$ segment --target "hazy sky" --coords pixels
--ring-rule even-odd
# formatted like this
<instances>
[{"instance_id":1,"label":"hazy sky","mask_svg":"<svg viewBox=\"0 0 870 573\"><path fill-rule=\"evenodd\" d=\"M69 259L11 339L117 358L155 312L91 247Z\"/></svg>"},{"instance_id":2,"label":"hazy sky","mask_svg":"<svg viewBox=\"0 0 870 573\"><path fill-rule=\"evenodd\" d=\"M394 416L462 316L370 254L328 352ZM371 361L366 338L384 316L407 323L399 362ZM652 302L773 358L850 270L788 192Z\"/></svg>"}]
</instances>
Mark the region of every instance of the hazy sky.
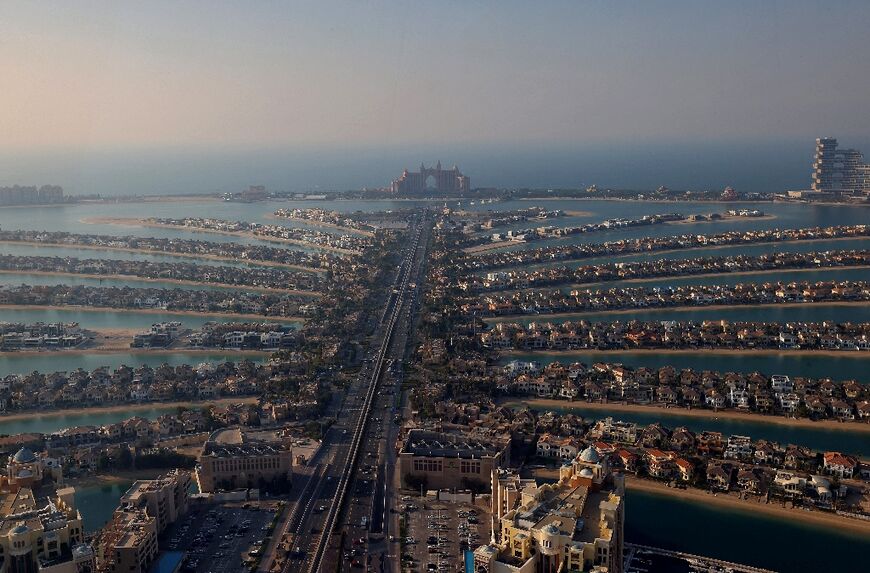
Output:
<instances>
[{"instance_id":1,"label":"hazy sky","mask_svg":"<svg viewBox=\"0 0 870 573\"><path fill-rule=\"evenodd\" d=\"M233 147L351 147L355 146L588 144L596 142L692 141L791 140L831 133L845 140L870 134L870 1L796 1L476 2L470 1L318 2L117 2L6 2L0 6L0 147L6 150Z\"/></svg>"}]
</instances>

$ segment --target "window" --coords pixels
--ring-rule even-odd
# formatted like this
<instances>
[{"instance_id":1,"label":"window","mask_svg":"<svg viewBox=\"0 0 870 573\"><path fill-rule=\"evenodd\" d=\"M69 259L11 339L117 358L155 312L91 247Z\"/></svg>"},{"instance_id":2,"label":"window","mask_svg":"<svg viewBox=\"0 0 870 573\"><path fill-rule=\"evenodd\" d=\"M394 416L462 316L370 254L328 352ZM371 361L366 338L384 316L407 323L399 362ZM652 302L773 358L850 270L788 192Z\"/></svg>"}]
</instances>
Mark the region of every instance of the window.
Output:
<instances>
[{"instance_id":1,"label":"window","mask_svg":"<svg viewBox=\"0 0 870 573\"><path fill-rule=\"evenodd\" d=\"M462 460L460 464L460 472L464 474L481 474L481 462L473 460Z\"/></svg>"},{"instance_id":2,"label":"window","mask_svg":"<svg viewBox=\"0 0 870 573\"><path fill-rule=\"evenodd\" d=\"M428 472L442 472L442 460L420 459L415 459L413 466L415 471Z\"/></svg>"}]
</instances>

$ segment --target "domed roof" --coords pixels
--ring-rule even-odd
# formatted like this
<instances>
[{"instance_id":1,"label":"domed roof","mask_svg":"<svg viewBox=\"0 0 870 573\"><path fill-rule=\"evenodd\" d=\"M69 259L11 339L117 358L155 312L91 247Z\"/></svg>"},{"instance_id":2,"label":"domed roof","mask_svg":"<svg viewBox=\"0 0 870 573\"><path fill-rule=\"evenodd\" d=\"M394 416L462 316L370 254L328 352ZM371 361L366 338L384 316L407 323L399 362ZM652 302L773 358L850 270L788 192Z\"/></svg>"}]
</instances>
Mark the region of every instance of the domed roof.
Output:
<instances>
[{"instance_id":1,"label":"domed roof","mask_svg":"<svg viewBox=\"0 0 870 573\"><path fill-rule=\"evenodd\" d=\"M549 535L559 535L560 531L559 530L555 525L551 524L545 527L545 532Z\"/></svg>"},{"instance_id":2,"label":"domed roof","mask_svg":"<svg viewBox=\"0 0 870 573\"><path fill-rule=\"evenodd\" d=\"M13 457L13 461L17 463L30 463L35 462L37 458L33 451L26 447L22 447Z\"/></svg>"},{"instance_id":3,"label":"domed roof","mask_svg":"<svg viewBox=\"0 0 870 573\"><path fill-rule=\"evenodd\" d=\"M585 468L579 473L580 477L587 478L593 478L594 476L593 472L589 468Z\"/></svg>"},{"instance_id":4,"label":"domed roof","mask_svg":"<svg viewBox=\"0 0 870 573\"><path fill-rule=\"evenodd\" d=\"M12 529L11 533L14 535L19 535L27 532L28 528L26 524L21 523L13 529Z\"/></svg>"},{"instance_id":5,"label":"domed roof","mask_svg":"<svg viewBox=\"0 0 870 573\"><path fill-rule=\"evenodd\" d=\"M580 455L580 460L587 463L597 463L600 461L600 457L597 451L594 447L590 445Z\"/></svg>"}]
</instances>

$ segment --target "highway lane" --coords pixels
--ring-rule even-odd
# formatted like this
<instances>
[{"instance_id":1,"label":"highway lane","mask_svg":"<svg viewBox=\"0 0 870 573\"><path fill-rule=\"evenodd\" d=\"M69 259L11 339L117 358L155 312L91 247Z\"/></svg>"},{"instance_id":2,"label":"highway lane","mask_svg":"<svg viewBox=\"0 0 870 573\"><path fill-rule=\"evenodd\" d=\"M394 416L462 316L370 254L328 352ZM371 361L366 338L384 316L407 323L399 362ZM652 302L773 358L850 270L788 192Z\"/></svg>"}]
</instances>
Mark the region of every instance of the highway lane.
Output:
<instances>
[{"instance_id":1,"label":"highway lane","mask_svg":"<svg viewBox=\"0 0 870 573\"><path fill-rule=\"evenodd\" d=\"M372 495L386 496L386 491L368 493L368 478L357 474L356 469L361 456L378 460L388 448L373 436L383 435L384 417L375 417L376 423L370 424L373 405L380 410L378 386L391 355L398 355L402 360L406 350L408 327L400 330L399 340L393 340L397 325L401 318L409 316L409 311L403 314L412 273L412 263L419 259L418 250L422 227L418 225L408 246L381 319L381 324L373 338L378 347L377 353L363 367L360 375L349 387L343 404L337 416L337 422L328 432L318 453L332 460L320 473L313 476L311 489L302 491L300 495L311 496L312 502L299 501L300 513L289 520L285 539L292 545L291 558L285 563L284 572L334 570L345 560L341 548L357 541L356 548L368 552L366 536L353 537L360 529L368 527L369 515L364 521L359 514L365 510L353 505L345 512L349 493L358 497L361 492L370 500ZM318 511L324 504L329 508L325 511ZM337 530L341 535L332 535Z\"/></svg>"},{"instance_id":2,"label":"highway lane","mask_svg":"<svg viewBox=\"0 0 870 573\"><path fill-rule=\"evenodd\" d=\"M396 325L388 344L387 365L370 417L371 421L366 430L366 449L361 455L361 473L357 480L371 480L353 500L350 506L344 529L343 562L331 564L323 570L348 570L353 563L353 550L365 547L366 560L358 565L367 565L371 571L383 571L386 564L385 557L389 552L391 531L389 521L385 521L383 534L367 530L379 518L374 514L383 512L380 519L389 514L389 501L392 490L385 474L383 487L377 486L377 469L380 465L389 463L391 474L395 442L395 427L392 423L395 405L395 396L399 392L403 375L402 364L408 353L408 343L413 323L412 312L417 303L417 286L420 282L428 237L427 232L421 246L422 231L430 228L425 225L418 234L413 252L406 258L409 273L403 284L403 288L395 309Z\"/></svg>"}]
</instances>

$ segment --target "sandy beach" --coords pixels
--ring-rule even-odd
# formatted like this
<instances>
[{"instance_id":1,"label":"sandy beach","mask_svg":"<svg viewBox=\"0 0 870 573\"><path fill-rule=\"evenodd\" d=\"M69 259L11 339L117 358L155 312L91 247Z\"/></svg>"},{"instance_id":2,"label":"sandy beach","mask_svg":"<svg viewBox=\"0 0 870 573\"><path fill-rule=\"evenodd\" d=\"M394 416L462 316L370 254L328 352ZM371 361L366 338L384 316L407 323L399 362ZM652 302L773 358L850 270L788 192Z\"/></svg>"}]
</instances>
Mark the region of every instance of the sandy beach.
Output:
<instances>
[{"instance_id":1,"label":"sandy beach","mask_svg":"<svg viewBox=\"0 0 870 573\"><path fill-rule=\"evenodd\" d=\"M581 289L593 287L599 288L608 285L612 286L617 283L621 286L625 285L640 284L668 280L678 280L696 278L710 278L717 279L728 276L738 277L745 276L755 276L769 274L777 274L785 272L794 273L821 271L850 270L863 270L870 269L870 266L865 265L849 266L836 265L834 266L823 266L807 268L785 268L730 272L723 272L692 274L657 276L652 277L620 279L604 281L596 281L584 283L555 283L550 285L538 287L489 291L483 291L484 294L493 292L505 295L524 292L549 291L555 289Z\"/></svg>"},{"instance_id":2,"label":"sandy beach","mask_svg":"<svg viewBox=\"0 0 870 573\"><path fill-rule=\"evenodd\" d=\"M180 253L158 250L91 245L41 242L33 241L4 241L0 240L0 244L23 245L52 248L51 247L114 252L121 252L151 255L163 255L172 257L219 261L221 262L248 263L258 266L286 268L303 272L322 273L326 270L299 265L256 259L241 259L214 255L190 253Z\"/></svg>"},{"instance_id":3,"label":"sandy beach","mask_svg":"<svg viewBox=\"0 0 870 573\"><path fill-rule=\"evenodd\" d=\"M151 348L131 348L130 344L134 335L142 329L103 329L90 331L96 338L89 344L84 344L75 348L53 349L31 349L8 351L0 351L0 356L32 356L63 355L108 355L122 353L130 353L138 355L162 355L181 354L193 357L218 353L231 355L235 357L243 358L247 356L258 357L271 355L274 351L256 350L248 350L238 351L233 349L219 348L191 348L187 347Z\"/></svg>"},{"instance_id":4,"label":"sandy beach","mask_svg":"<svg viewBox=\"0 0 870 573\"><path fill-rule=\"evenodd\" d=\"M215 229L200 228L177 225L163 224L150 222L144 219L130 218L93 217L80 219L80 222L87 224L106 224L133 227L172 229L188 232L217 234L221 235L247 238L267 242L283 244L291 244L313 249L329 251L345 255L358 255L358 251L312 243L305 241L260 235L249 232L224 231Z\"/></svg>"},{"instance_id":5,"label":"sandy beach","mask_svg":"<svg viewBox=\"0 0 870 573\"><path fill-rule=\"evenodd\" d=\"M279 216L272 214L263 216L265 219L278 220L283 220L292 221L315 227L331 229L343 232L349 234L354 234L369 237L374 237L374 232L362 229L344 226L332 223L325 222L296 217Z\"/></svg>"},{"instance_id":6,"label":"sandy beach","mask_svg":"<svg viewBox=\"0 0 870 573\"><path fill-rule=\"evenodd\" d=\"M705 348L690 349L656 348L608 349L600 350L591 349L563 350L507 350L500 353L506 356L532 354L546 356L568 356L590 354L617 355L632 354L683 355L695 355L699 354L710 355L732 355L737 354L747 356L809 356L840 357L860 359L870 359L870 352L854 350L825 350L803 349L785 350L779 349Z\"/></svg>"},{"instance_id":7,"label":"sandy beach","mask_svg":"<svg viewBox=\"0 0 870 573\"><path fill-rule=\"evenodd\" d=\"M714 494L693 488L683 489L671 488L662 483L639 479L633 476L626 476L626 483L627 493L630 499L631 491L639 491L725 508L754 513L759 513L774 517L816 525L839 530L847 530L855 533L870 534L870 522L815 510L794 509L785 507L777 503L766 503L753 499L741 500L734 495Z\"/></svg>"},{"instance_id":8,"label":"sandy beach","mask_svg":"<svg viewBox=\"0 0 870 573\"><path fill-rule=\"evenodd\" d=\"M12 304L8 305L0 305L0 309L25 310L74 311L104 313L104 312L121 313L156 314L178 316L181 320L186 316L228 318L243 320L251 320L261 322L283 322L304 323L305 319L301 317L268 316L264 315L245 313L213 312L167 310L151 308L130 308L96 307L76 305L63 306L59 305L35 305Z\"/></svg>"},{"instance_id":9,"label":"sandy beach","mask_svg":"<svg viewBox=\"0 0 870 573\"><path fill-rule=\"evenodd\" d=\"M190 280L172 279L158 279L133 275L115 274L108 275L102 274L78 273L70 273L51 271L19 270L0 270L0 274L49 276L54 277L61 277L65 276L101 280L120 280L141 281L151 283L168 284L248 291L277 293L316 298L322 296L321 293L311 291L278 289L278 288L206 282L199 282Z\"/></svg>"},{"instance_id":10,"label":"sandy beach","mask_svg":"<svg viewBox=\"0 0 870 573\"><path fill-rule=\"evenodd\" d=\"M515 398L499 400L499 404L511 407L521 407L526 406L539 408L597 410L641 413L665 416L679 416L713 420L719 419L770 424L783 426L870 433L870 424L861 422L841 422L833 420L814 421L802 418L796 419L777 416L726 410L715 411L702 409L689 409L681 407L666 407L653 405L630 404L615 402L602 403L596 402L574 401L540 398L521 399Z\"/></svg>"},{"instance_id":11,"label":"sandy beach","mask_svg":"<svg viewBox=\"0 0 870 573\"><path fill-rule=\"evenodd\" d=\"M721 217L717 219L706 219L694 221L687 218L687 219L676 221L668 221L663 224L670 225L692 225L702 223L716 223L747 220L757 220L761 221L768 220L774 220L778 218L776 215L768 214L757 216L727 215L729 214L720 213Z\"/></svg>"},{"instance_id":12,"label":"sandy beach","mask_svg":"<svg viewBox=\"0 0 870 573\"><path fill-rule=\"evenodd\" d=\"M532 241L513 241L509 240L490 243L462 249L467 254L478 254L489 251L504 248L513 245L526 244L532 242L542 242L550 240L563 240L571 235L556 237L546 237ZM708 223L717 223L751 219L756 220L772 220L778 218L774 215L764 215L757 217L733 216L724 215L719 219L708 219L693 221L687 219L678 221L667 221L659 224L664 225L692 225ZM580 213L583 215L571 215L589 217L593 214L585 211L571 211L571 213ZM554 263L561 262L566 262L571 259L564 261L554 261ZM578 233L578 235L584 235L588 233ZM669 251L660 251L662 253Z\"/></svg>"},{"instance_id":13,"label":"sandy beach","mask_svg":"<svg viewBox=\"0 0 870 573\"><path fill-rule=\"evenodd\" d=\"M774 303L754 305L705 305L641 308L590 310L586 311L543 314L523 314L505 315L484 318L484 322L493 323L525 319L534 319L538 321L543 321L566 318L570 319L574 318L579 320L590 314L602 314L611 315L628 314L640 312L693 312L705 309L712 309L721 310L746 308L750 309L771 308L790 308L811 305L815 307L849 306L870 306L870 301L826 301L822 302L786 303Z\"/></svg>"},{"instance_id":14,"label":"sandy beach","mask_svg":"<svg viewBox=\"0 0 870 573\"><path fill-rule=\"evenodd\" d=\"M616 281L605 281L586 283L577 283L566 285L569 288L583 288L591 286L599 286L617 282L624 284L645 283L671 279L708 278L721 278L727 276L733 276L737 277L746 276L755 276L769 274L777 274L785 272L793 272L798 273L803 272L822 271L870 269L870 266L864 265L858 265L856 266L823 266L807 268L786 268L731 272L709 273L656 277L652 277L623 279Z\"/></svg>"},{"instance_id":15,"label":"sandy beach","mask_svg":"<svg viewBox=\"0 0 870 573\"><path fill-rule=\"evenodd\" d=\"M723 249L755 246L802 243L813 243L835 241L870 241L870 236L856 236L854 237L842 237L775 241L767 241L708 246L702 245L679 249L649 250L651 251L619 253L608 255L599 255L591 257L561 259L543 263L536 263L531 265L519 264L515 267L499 267L507 270L514 268L539 268L557 266L572 263L584 263L589 260L591 265L604 259L609 260L640 256L656 256L675 253L685 253L690 254L694 251L703 250L713 251Z\"/></svg>"},{"instance_id":16,"label":"sandy beach","mask_svg":"<svg viewBox=\"0 0 870 573\"><path fill-rule=\"evenodd\" d=\"M465 253L473 255L514 245L526 244L523 241L517 241L508 240L504 241L494 242L467 248L461 250Z\"/></svg>"},{"instance_id":17,"label":"sandy beach","mask_svg":"<svg viewBox=\"0 0 870 573\"><path fill-rule=\"evenodd\" d=\"M257 403L258 397L254 396L243 396L241 397L222 398L200 401L190 400L163 402L136 403L63 409L53 410L17 411L13 413L0 414L0 421L12 421L30 418L35 416L42 417L50 417L72 415L93 414L119 412L129 412L134 413L138 411L149 410L157 407L166 408L178 407L191 408L201 408L208 405L221 406L234 403Z\"/></svg>"}]
</instances>

